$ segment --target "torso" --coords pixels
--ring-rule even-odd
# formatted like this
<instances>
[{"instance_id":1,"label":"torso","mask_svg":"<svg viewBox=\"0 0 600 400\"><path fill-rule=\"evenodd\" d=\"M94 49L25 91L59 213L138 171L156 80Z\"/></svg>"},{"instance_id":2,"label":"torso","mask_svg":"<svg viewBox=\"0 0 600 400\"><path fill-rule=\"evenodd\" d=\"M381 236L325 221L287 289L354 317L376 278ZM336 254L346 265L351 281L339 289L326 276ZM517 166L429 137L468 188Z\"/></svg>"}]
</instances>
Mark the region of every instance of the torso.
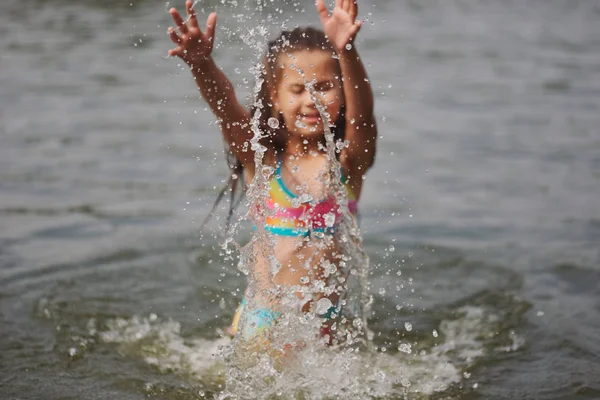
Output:
<instances>
[{"instance_id":1,"label":"torso","mask_svg":"<svg viewBox=\"0 0 600 400\"><path fill-rule=\"evenodd\" d=\"M265 164L270 165L278 172L272 177L269 203L277 210L285 209L297 212L293 206L300 204L299 208L306 208L303 224L295 223L309 234L287 235L275 234L272 252L282 267L272 280L268 278L269 263L265 257L264 244L256 243L254 248L255 260L253 273L260 288L268 290L278 285L309 285L316 280L325 280L322 267L324 259L336 265L338 245L331 232L322 232L317 228L329 228L323 225L323 212L329 213L334 208L339 208L336 203L331 204L333 194L323 178L323 173L327 167L327 158L322 154L291 160L288 156L279 160L273 155L265 156ZM269 222L276 227L289 227L295 222L277 217ZM309 195L312 200L303 204L299 200L303 194ZM356 193L349 183L347 191ZM350 201L357 201L356 197L350 194ZM303 186L298 182L308 182ZM282 192L277 188L282 185ZM327 225L331 225L331 217ZM291 203L295 196L296 200Z\"/></svg>"}]
</instances>

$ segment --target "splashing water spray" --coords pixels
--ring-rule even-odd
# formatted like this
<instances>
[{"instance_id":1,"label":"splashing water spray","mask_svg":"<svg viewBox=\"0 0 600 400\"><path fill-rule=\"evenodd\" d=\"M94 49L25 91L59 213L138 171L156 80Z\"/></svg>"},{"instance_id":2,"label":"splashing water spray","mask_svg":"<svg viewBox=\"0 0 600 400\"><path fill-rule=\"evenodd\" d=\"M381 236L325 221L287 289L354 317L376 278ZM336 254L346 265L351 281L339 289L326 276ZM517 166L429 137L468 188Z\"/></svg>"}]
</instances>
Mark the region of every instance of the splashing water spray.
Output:
<instances>
[{"instance_id":1,"label":"splashing water spray","mask_svg":"<svg viewBox=\"0 0 600 400\"><path fill-rule=\"evenodd\" d=\"M457 372L443 353L424 356L408 366L401 358L379 352L372 343L373 334L366 325L373 301L369 293L369 260L364 250L356 219L348 210L347 192L341 178L341 168L337 155L349 144L335 139L331 126L331 118L314 87L314 81L307 79L306 71L296 70L302 77L323 122L325 145L321 149L327 157L326 169L322 176L324 186L330 190L339 209L337 213L324 216L325 226L336 228L334 237L317 232L310 233L321 237L310 241L317 253L335 240L336 253L331 260L308 257L305 262L319 267L336 278L326 283L316 280L297 286L287 286L272 295L277 298L282 315L271 329L267 344L243 339L243 327L231 344L222 346L218 356L226 361L225 386L215 397L222 400L265 399L271 398L334 399L366 399L405 396L410 392L433 393L456 381ZM238 269L248 277L248 288L245 295L247 310L252 309L257 298L264 295L259 288L261 278L252 267L259 259L268 261L267 277L271 282L282 266L273 252L277 239L265 230L265 222L273 211L267 206L271 178L276 172L272 166L262 164L267 148L260 142L269 137L260 124L261 117L266 110L266 104L262 104L259 94L266 84L264 66L261 61L270 34L266 27L277 24L271 13L254 28L239 28L251 25L252 9L264 13L267 3L263 0L246 0L244 5L248 13L235 15L239 26L228 34L240 37L256 57L250 70L256 81L252 90L254 113L249 125L253 135L248 144L249 149L254 152L255 173L246 193L248 213L234 221L221 246L231 260L232 250L228 247L235 246L240 255ZM318 294L338 294L338 317L331 328L330 339L316 336L322 324L321 316L333 305L327 297L314 301L309 310L298 310L296 292L309 297ZM242 247L232 238L243 219L250 219L256 228L250 242ZM266 124L272 129L279 129L280 121L270 117ZM302 194L300 202L311 200L307 194ZM292 61L295 55L291 52L286 54ZM297 2L291 2L294 7L301 7ZM286 29L286 20L279 27Z\"/></svg>"},{"instance_id":2,"label":"splashing water spray","mask_svg":"<svg viewBox=\"0 0 600 400\"><path fill-rule=\"evenodd\" d=\"M305 85L323 121L327 164L323 182L331 191L339 208L337 215L324 215L325 224L331 228L337 219L335 238L314 231L313 235L321 235L315 246L322 249L335 240L338 249L335 261L307 259L305 263L318 262L327 275L339 271L337 278L326 285L317 279L309 285L297 286L285 286L285 290L277 293L283 313L276 325L271 328L274 332L267 347L273 351L262 351L265 347L236 338L231 346L222 352L227 361L226 390L219 395L219 399L250 399L275 397L286 398L300 394L305 398L364 397L370 390L368 373L363 370L372 367L363 354L372 352L372 333L368 330L366 318L372 302L368 292L369 259L364 251L356 219L349 213L347 194L341 178L341 166L336 156L347 144L341 141L335 142L330 123L330 116L313 87L314 82L307 80L304 71L296 70L304 79ZM262 165L266 147L259 142L268 135L262 131L259 123L264 107L258 95L265 84L263 63L257 61L251 71L255 77L254 96L255 111L250 124L253 135L249 145L254 154L255 174L247 192L249 210L248 216L257 228L251 242L240 250L240 262L238 267L248 278L247 300L251 307L258 292L258 280L251 267L258 255L269 262L268 279L272 280L281 267L273 252L275 238L264 229L266 219L271 211L266 206L270 180L275 171L272 166ZM317 293L340 294L338 305L339 318L333 325L329 337L323 339L316 336L322 322L321 316L333 305L327 297L320 298L309 312L299 311L295 306L297 299L294 291L309 296ZM267 33L265 28L249 30L241 39L259 55L264 51ZM239 223L239 218L230 231L223 245L224 249L233 242L232 236ZM279 123L274 117L267 122L271 128L277 128ZM328 341L333 346L325 346Z\"/></svg>"}]
</instances>

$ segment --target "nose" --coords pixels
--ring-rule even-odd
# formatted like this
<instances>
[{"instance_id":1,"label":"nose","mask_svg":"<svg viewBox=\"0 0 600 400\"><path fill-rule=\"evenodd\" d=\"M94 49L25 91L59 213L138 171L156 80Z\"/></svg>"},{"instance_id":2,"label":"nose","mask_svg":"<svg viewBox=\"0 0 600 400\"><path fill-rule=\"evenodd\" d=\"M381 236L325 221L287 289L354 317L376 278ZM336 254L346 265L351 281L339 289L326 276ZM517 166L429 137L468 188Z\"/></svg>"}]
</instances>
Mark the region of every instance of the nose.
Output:
<instances>
[{"instance_id":1,"label":"nose","mask_svg":"<svg viewBox=\"0 0 600 400\"><path fill-rule=\"evenodd\" d=\"M317 93L313 91L314 94L311 94L310 89L309 91L308 89L304 91L304 95L303 104L308 108L316 108L314 98L313 100L313 96L317 96Z\"/></svg>"}]
</instances>

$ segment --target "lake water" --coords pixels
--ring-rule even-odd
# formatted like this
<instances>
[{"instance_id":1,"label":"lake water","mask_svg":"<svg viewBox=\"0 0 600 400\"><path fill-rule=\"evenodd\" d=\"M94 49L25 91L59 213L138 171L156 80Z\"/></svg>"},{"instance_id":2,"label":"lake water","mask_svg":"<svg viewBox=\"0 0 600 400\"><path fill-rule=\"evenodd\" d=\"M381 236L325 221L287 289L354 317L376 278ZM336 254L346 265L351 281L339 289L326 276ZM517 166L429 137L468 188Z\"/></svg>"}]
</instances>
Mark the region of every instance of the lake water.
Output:
<instances>
[{"instance_id":1,"label":"lake water","mask_svg":"<svg viewBox=\"0 0 600 400\"><path fill-rule=\"evenodd\" d=\"M373 272L371 280L375 301L370 322L385 371L373 392L385 398L482 399L600 399L600 16L599 1L366 0L360 4L360 15L368 18L357 43L373 83L380 136L375 167L369 172L360 205L362 229ZM219 331L230 322L245 282L231 261L224 260L214 234L223 218L201 231L200 226L227 174L218 127L198 96L191 77L177 60L167 59L169 18L165 1L131 1L4 0L0 10L0 399L181 399L210 397L220 390L221 379L212 354L227 341ZM312 1L202 1L197 7L219 12L215 58L245 97L253 84L249 69L258 57L241 38L269 18L267 38L276 35L285 19L289 25L318 22ZM244 242L251 232L246 229L237 240Z\"/></svg>"}]
</instances>

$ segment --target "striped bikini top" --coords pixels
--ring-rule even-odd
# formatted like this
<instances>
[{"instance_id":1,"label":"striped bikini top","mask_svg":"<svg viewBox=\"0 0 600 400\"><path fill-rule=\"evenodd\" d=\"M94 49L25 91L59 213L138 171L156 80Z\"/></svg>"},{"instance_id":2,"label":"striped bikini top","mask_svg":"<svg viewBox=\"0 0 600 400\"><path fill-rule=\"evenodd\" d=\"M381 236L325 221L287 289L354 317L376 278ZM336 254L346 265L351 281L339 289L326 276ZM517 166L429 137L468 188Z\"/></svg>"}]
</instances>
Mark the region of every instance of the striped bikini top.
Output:
<instances>
[{"instance_id":1,"label":"striped bikini top","mask_svg":"<svg viewBox=\"0 0 600 400\"><path fill-rule=\"evenodd\" d=\"M320 232L333 235L336 226L341 222L342 214L339 206L333 194L316 204L311 200L304 200L288 189L283 181L281 170L282 162L278 159L276 173L271 177L269 195L266 204L271 211L271 215L266 218L265 230L275 235L284 236L297 236L304 237L308 236L313 232ZM348 200L348 210L352 215L357 215L357 200L348 184L347 179L342 172L342 182L346 189Z\"/></svg>"}]
</instances>

